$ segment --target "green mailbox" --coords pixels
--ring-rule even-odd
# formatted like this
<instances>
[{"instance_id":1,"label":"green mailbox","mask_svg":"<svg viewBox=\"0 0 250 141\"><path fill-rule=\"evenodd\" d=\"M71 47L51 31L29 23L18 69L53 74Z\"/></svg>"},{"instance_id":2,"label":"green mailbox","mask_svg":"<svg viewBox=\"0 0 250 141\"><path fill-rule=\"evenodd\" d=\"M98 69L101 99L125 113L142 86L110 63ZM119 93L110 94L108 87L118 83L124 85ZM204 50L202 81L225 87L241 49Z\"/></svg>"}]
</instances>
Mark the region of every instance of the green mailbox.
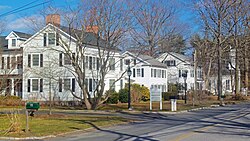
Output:
<instances>
[{"instance_id":1,"label":"green mailbox","mask_svg":"<svg viewBox=\"0 0 250 141\"><path fill-rule=\"evenodd\" d=\"M37 102L30 102L26 103L26 109L29 110L38 110L40 108L40 104Z\"/></svg>"}]
</instances>

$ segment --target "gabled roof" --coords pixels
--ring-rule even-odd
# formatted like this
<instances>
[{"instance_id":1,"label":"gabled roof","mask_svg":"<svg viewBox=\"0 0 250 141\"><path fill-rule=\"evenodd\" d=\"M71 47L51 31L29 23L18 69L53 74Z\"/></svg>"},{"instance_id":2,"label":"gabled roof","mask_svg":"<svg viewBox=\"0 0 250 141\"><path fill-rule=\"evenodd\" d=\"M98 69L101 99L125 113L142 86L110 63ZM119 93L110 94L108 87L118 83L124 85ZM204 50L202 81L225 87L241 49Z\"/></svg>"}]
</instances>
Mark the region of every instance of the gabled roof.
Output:
<instances>
[{"instance_id":1,"label":"gabled roof","mask_svg":"<svg viewBox=\"0 0 250 141\"><path fill-rule=\"evenodd\" d=\"M124 54L122 55L127 54L133 57L134 58L139 60L145 62L145 65L143 66L151 66L156 67L167 68L167 67L166 65L162 63L150 56L146 55L140 55L142 54L136 55L128 51L124 52L126 53L122 53Z\"/></svg>"},{"instance_id":2,"label":"gabled roof","mask_svg":"<svg viewBox=\"0 0 250 141\"><path fill-rule=\"evenodd\" d=\"M101 47L105 47L106 44L105 43L106 41L102 39L99 39L97 37L94 33L89 32L85 32L85 33L82 31L77 29L69 28L71 27L59 26L61 27L53 26L55 25L49 23L48 25L47 25L42 29L38 32L32 36L26 41L23 43L25 44L31 40L35 37L40 33L42 32L49 27L53 27L54 29L58 31L63 35L68 36L66 37L70 37L75 41L77 41L77 39L79 36L80 38L82 33L83 35L83 37L82 37L83 41L82 40L83 44L95 46L97 46L97 41L99 40L99 46ZM115 49L113 50L117 50L119 49Z\"/></svg>"},{"instance_id":3,"label":"gabled roof","mask_svg":"<svg viewBox=\"0 0 250 141\"><path fill-rule=\"evenodd\" d=\"M31 37L33 35L25 33L16 31L11 31L13 32L10 32L8 36L7 35L5 39L9 39L9 37L13 34L18 38L27 39Z\"/></svg>"},{"instance_id":4,"label":"gabled roof","mask_svg":"<svg viewBox=\"0 0 250 141\"><path fill-rule=\"evenodd\" d=\"M25 33L16 31L12 31L15 33L21 38L26 38L27 39L31 37L33 35Z\"/></svg>"},{"instance_id":5,"label":"gabled roof","mask_svg":"<svg viewBox=\"0 0 250 141\"><path fill-rule=\"evenodd\" d=\"M193 61L191 57L183 55L184 54L181 54L173 52L167 52L163 53L162 55L160 55L159 59L161 57L166 58L168 54L169 55L170 55L178 59L183 62L187 62L185 63L191 64Z\"/></svg>"}]
</instances>

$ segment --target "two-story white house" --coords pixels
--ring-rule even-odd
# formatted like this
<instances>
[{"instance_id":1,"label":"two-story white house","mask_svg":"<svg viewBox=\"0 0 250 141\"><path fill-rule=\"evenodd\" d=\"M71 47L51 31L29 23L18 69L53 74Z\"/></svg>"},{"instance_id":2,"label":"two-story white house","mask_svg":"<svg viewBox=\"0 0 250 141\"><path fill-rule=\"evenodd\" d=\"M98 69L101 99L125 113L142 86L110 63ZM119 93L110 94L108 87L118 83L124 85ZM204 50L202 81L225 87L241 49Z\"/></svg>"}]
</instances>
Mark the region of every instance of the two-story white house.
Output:
<instances>
[{"instance_id":1,"label":"two-story white house","mask_svg":"<svg viewBox=\"0 0 250 141\"><path fill-rule=\"evenodd\" d=\"M126 51L126 52L122 54L124 61L127 62L125 65L130 67L132 72L131 78L131 82L134 83L140 84L141 86L145 86L149 88L154 88L161 89L163 93L167 91L168 82L167 84L168 77L167 79L167 67L166 65L151 57L150 56L132 53L128 51Z\"/></svg>"},{"instance_id":2,"label":"two-story white house","mask_svg":"<svg viewBox=\"0 0 250 141\"><path fill-rule=\"evenodd\" d=\"M187 76L186 80L187 86L187 90L190 90L194 88L194 68L192 58L189 57L184 55L172 52L167 52L162 54L156 59L163 63L167 65L168 75L167 73L168 79L168 83L179 84L183 86L185 86L184 83L184 79L182 75L185 71L187 72ZM202 69L200 68L198 68L197 73L197 77L198 89L202 89L202 82L203 84L202 77ZM184 87L180 87L180 93L183 93L184 89Z\"/></svg>"},{"instance_id":3,"label":"two-story white house","mask_svg":"<svg viewBox=\"0 0 250 141\"><path fill-rule=\"evenodd\" d=\"M122 77L120 80L121 75L124 70L120 65L123 65L121 60L120 51L115 49L109 52L108 66L101 65L107 56L108 51L104 49L105 44L103 40L100 41L102 48L97 47L96 43L97 43L95 34L91 32L84 33L84 37L80 47L76 34L80 33L83 31L66 27L60 25L60 15L53 15L52 19L48 20L46 26L32 36L22 44L23 50L23 99L25 100L29 99L48 100L50 96L48 95L51 93L53 98L58 100L67 101L75 100L73 95L79 97L83 97L83 93L79 85L79 81L81 80L80 76L77 71L85 71L82 74L85 79L83 80L92 98L96 89L100 78L105 76L104 82L105 90L113 89L117 91L123 87L125 82ZM108 69L107 74L100 73L100 69ZM73 65L79 66L79 70L76 70ZM100 56L101 53L104 56Z\"/></svg>"}]
</instances>

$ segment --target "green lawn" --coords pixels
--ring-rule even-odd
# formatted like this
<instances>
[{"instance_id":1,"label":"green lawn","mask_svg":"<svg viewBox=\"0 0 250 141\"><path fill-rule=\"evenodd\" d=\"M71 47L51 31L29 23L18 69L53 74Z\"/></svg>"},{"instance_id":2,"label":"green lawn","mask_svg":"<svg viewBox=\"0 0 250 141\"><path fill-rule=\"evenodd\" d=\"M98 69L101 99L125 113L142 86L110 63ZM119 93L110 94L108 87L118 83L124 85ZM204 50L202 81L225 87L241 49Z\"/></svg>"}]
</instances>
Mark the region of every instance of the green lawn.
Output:
<instances>
[{"instance_id":1,"label":"green lawn","mask_svg":"<svg viewBox=\"0 0 250 141\"><path fill-rule=\"evenodd\" d=\"M4 134L4 133L8 128L10 122L7 116L2 114L0 114L0 136L20 137L35 136L39 136L54 135L67 132L86 129L92 127L97 128L95 127L106 126L111 126L116 124L125 123L129 121L127 120L119 117L103 116L83 116L53 115L52 116L46 115L41 115L30 118L30 122L29 124L30 128L30 132L29 133L25 133L24 131L25 127L25 116L23 115L19 115L21 126L22 131L19 133L12 133Z\"/></svg>"}]
</instances>

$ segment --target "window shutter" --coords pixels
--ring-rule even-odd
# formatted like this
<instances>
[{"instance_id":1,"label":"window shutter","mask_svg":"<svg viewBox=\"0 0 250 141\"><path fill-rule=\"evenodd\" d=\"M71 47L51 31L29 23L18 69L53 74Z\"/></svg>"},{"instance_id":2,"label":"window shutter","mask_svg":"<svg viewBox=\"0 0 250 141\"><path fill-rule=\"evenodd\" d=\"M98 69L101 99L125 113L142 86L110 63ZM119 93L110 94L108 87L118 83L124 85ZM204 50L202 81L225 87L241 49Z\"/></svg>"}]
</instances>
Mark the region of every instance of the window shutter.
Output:
<instances>
[{"instance_id":1,"label":"window shutter","mask_svg":"<svg viewBox=\"0 0 250 141\"><path fill-rule=\"evenodd\" d=\"M31 67L31 56L32 55L28 54L28 67Z\"/></svg>"},{"instance_id":2,"label":"window shutter","mask_svg":"<svg viewBox=\"0 0 250 141\"><path fill-rule=\"evenodd\" d=\"M59 66L63 66L62 59L62 53L60 53L59 56Z\"/></svg>"},{"instance_id":3,"label":"window shutter","mask_svg":"<svg viewBox=\"0 0 250 141\"><path fill-rule=\"evenodd\" d=\"M75 78L72 78L72 92L75 92Z\"/></svg>"},{"instance_id":4,"label":"window shutter","mask_svg":"<svg viewBox=\"0 0 250 141\"><path fill-rule=\"evenodd\" d=\"M135 69L133 69L133 77L135 77Z\"/></svg>"},{"instance_id":5,"label":"window shutter","mask_svg":"<svg viewBox=\"0 0 250 141\"><path fill-rule=\"evenodd\" d=\"M40 92L43 92L43 79L40 79Z\"/></svg>"},{"instance_id":6,"label":"window shutter","mask_svg":"<svg viewBox=\"0 0 250 141\"><path fill-rule=\"evenodd\" d=\"M43 67L43 54L40 54L40 67Z\"/></svg>"},{"instance_id":7,"label":"window shutter","mask_svg":"<svg viewBox=\"0 0 250 141\"><path fill-rule=\"evenodd\" d=\"M47 46L47 33L44 33L43 44L45 46Z\"/></svg>"},{"instance_id":8,"label":"window shutter","mask_svg":"<svg viewBox=\"0 0 250 141\"><path fill-rule=\"evenodd\" d=\"M144 77L144 68L142 68L141 71L141 77Z\"/></svg>"},{"instance_id":9,"label":"window shutter","mask_svg":"<svg viewBox=\"0 0 250 141\"><path fill-rule=\"evenodd\" d=\"M2 57L2 69L4 69L5 61L4 62L4 57Z\"/></svg>"},{"instance_id":10,"label":"window shutter","mask_svg":"<svg viewBox=\"0 0 250 141\"><path fill-rule=\"evenodd\" d=\"M30 92L30 80L29 78L27 84L28 82L27 86L28 84L27 91Z\"/></svg>"},{"instance_id":11,"label":"window shutter","mask_svg":"<svg viewBox=\"0 0 250 141\"><path fill-rule=\"evenodd\" d=\"M62 80L63 79L59 78L59 92L62 92Z\"/></svg>"}]
</instances>

